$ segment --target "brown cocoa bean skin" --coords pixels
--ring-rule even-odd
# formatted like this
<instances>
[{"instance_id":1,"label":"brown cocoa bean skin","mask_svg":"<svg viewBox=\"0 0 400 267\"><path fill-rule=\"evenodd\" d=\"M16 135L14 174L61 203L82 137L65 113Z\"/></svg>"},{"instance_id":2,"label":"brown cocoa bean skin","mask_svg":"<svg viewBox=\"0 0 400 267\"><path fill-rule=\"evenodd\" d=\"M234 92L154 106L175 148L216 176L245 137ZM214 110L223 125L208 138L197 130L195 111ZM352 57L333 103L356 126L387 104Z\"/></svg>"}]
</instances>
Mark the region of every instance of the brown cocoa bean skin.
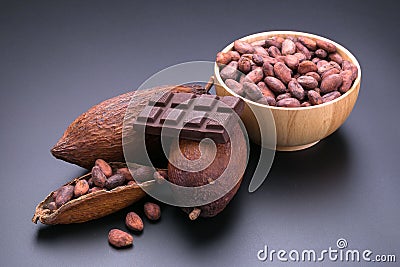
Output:
<instances>
[{"instance_id":1,"label":"brown cocoa bean skin","mask_svg":"<svg viewBox=\"0 0 400 267\"><path fill-rule=\"evenodd\" d=\"M298 52L294 54L294 56L295 56L299 59L299 63L305 60L307 60L306 56L302 53L301 53Z\"/></svg>"},{"instance_id":2,"label":"brown cocoa bean skin","mask_svg":"<svg viewBox=\"0 0 400 267\"><path fill-rule=\"evenodd\" d=\"M304 75L309 76L310 76L314 78L318 83L322 80L321 79L320 75L316 72L309 72Z\"/></svg>"},{"instance_id":3,"label":"brown cocoa bean skin","mask_svg":"<svg viewBox=\"0 0 400 267\"><path fill-rule=\"evenodd\" d=\"M299 62L298 73L303 74L305 74L309 72L316 72L318 69L316 64L311 61L307 60L300 63Z\"/></svg>"},{"instance_id":4,"label":"brown cocoa bean skin","mask_svg":"<svg viewBox=\"0 0 400 267\"><path fill-rule=\"evenodd\" d=\"M352 76L352 81L356 79L358 75L358 70L356 66L352 63L346 60L343 60L342 65L342 69L343 71L350 70L351 70L353 75Z\"/></svg>"},{"instance_id":5,"label":"brown cocoa bean skin","mask_svg":"<svg viewBox=\"0 0 400 267\"><path fill-rule=\"evenodd\" d=\"M309 60L311 59L311 54L309 50L302 44L299 42L295 42L296 47L297 51L305 55L306 59Z\"/></svg>"},{"instance_id":6,"label":"brown cocoa bean skin","mask_svg":"<svg viewBox=\"0 0 400 267\"><path fill-rule=\"evenodd\" d=\"M274 65L274 72L276 77L286 84L291 80L291 76L292 72L284 63L280 62L279 62Z\"/></svg>"},{"instance_id":7,"label":"brown cocoa bean skin","mask_svg":"<svg viewBox=\"0 0 400 267\"><path fill-rule=\"evenodd\" d=\"M296 51L296 47L295 43L291 40L289 39L285 39L282 44L281 52L282 50L282 55L291 55L295 53Z\"/></svg>"},{"instance_id":8,"label":"brown cocoa bean skin","mask_svg":"<svg viewBox=\"0 0 400 267\"><path fill-rule=\"evenodd\" d=\"M119 174L123 175L126 181L130 181L134 180L134 179L131 173L128 168L120 168L118 169L117 169L116 173Z\"/></svg>"},{"instance_id":9,"label":"brown cocoa bean skin","mask_svg":"<svg viewBox=\"0 0 400 267\"><path fill-rule=\"evenodd\" d=\"M92 169L92 179L95 186L103 188L106 182L106 177L104 173L101 170L99 166L94 166Z\"/></svg>"},{"instance_id":10,"label":"brown cocoa bean skin","mask_svg":"<svg viewBox=\"0 0 400 267\"><path fill-rule=\"evenodd\" d=\"M325 50L321 49L317 49L315 52L315 54L318 58L323 59L327 57L328 55L328 54Z\"/></svg>"},{"instance_id":11,"label":"brown cocoa bean skin","mask_svg":"<svg viewBox=\"0 0 400 267\"><path fill-rule=\"evenodd\" d=\"M305 92L302 86L298 83L296 79L293 79L289 82L288 87L289 93L294 97L299 100L303 100L305 96Z\"/></svg>"},{"instance_id":12,"label":"brown cocoa bean skin","mask_svg":"<svg viewBox=\"0 0 400 267\"><path fill-rule=\"evenodd\" d=\"M230 52L226 52L231 56L231 60L234 61L238 61L240 58L240 54L236 51L228 51Z\"/></svg>"},{"instance_id":13,"label":"brown cocoa bean skin","mask_svg":"<svg viewBox=\"0 0 400 267\"><path fill-rule=\"evenodd\" d=\"M336 52L336 46L329 42L321 40L316 40L317 47L321 48L322 49L323 49L329 53L333 53Z\"/></svg>"},{"instance_id":14,"label":"brown cocoa bean skin","mask_svg":"<svg viewBox=\"0 0 400 267\"><path fill-rule=\"evenodd\" d=\"M117 229L111 229L108 235L108 239L109 243L115 247L120 248L130 246L133 244L133 236L121 230Z\"/></svg>"},{"instance_id":15,"label":"brown cocoa bean skin","mask_svg":"<svg viewBox=\"0 0 400 267\"><path fill-rule=\"evenodd\" d=\"M264 63L262 67L263 71L265 76L274 76L274 74L273 65L267 62L264 62Z\"/></svg>"},{"instance_id":16,"label":"brown cocoa bean skin","mask_svg":"<svg viewBox=\"0 0 400 267\"><path fill-rule=\"evenodd\" d=\"M333 91L333 92L328 93L322 96L322 100L324 104L325 103L333 100L341 96L341 93L337 91Z\"/></svg>"},{"instance_id":17,"label":"brown cocoa bean skin","mask_svg":"<svg viewBox=\"0 0 400 267\"><path fill-rule=\"evenodd\" d=\"M339 70L335 68L332 68L322 73L321 78L322 79L323 79L328 76L334 74L339 74L340 72Z\"/></svg>"},{"instance_id":18,"label":"brown cocoa bean skin","mask_svg":"<svg viewBox=\"0 0 400 267\"><path fill-rule=\"evenodd\" d=\"M254 52L254 47L250 44L246 42L238 40L237 39L234 43L234 49L238 52L242 54L250 54Z\"/></svg>"},{"instance_id":19,"label":"brown cocoa bean skin","mask_svg":"<svg viewBox=\"0 0 400 267\"><path fill-rule=\"evenodd\" d=\"M323 103L322 98L319 93L313 90L309 90L308 93L308 97L310 104L314 105L318 105Z\"/></svg>"},{"instance_id":20,"label":"brown cocoa bean skin","mask_svg":"<svg viewBox=\"0 0 400 267\"><path fill-rule=\"evenodd\" d=\"M262 66L263 64L263 60L262 56L261 56L257 54L253 54L253 57L252 58L254 63L258 66Z\"/></svg>"},{"instance_id":21,"label":"brown cocoa bean skin","mask_svg":"<svg viewBox=\"0 0 400 267\"><path fill-rule=\"evenodd\" d=\"M297 78L297 82L302 86L307 89L313 89L317 87L318 85L318 81L311 76L307 76L305 75Z\"/></svg>"},{"instance_id":22,"label":"brown cocoa bean skin","mask_svg":"<svg viewBox=\"0 0 400 267\"><path fill-rule=\"evenodd\" d=\"M286 93L286 86L278 79L277 78L268 76L269 77L265 77L264 81L268 87L269 88L275 93L278 94Z\"/></svg>"},{"instance_id":23,"label":"brown cocoa bean skin","mask_svg":"<svg viewBox=\"0 0 400 267\"><path fill-rule=\"evenodd\" d=\"M323 75L325 72L335 68L339 70L337 67L337 63L332 61L329 62L325 64L320 64L320 66L318 68L317 72L321 75Z\"/></svg>"},{"instance_id":24,"label":"brown cocoa bean skin","mask_svg":"<svg viewBox=\"0 0 400 267\"><path fill-rule=\"evenodd\" d=\"M65 185L58 190L57 195L55 199L55 203L57 207L59 207L63 205L72 199L74 192L74 186L72 185Z\"/></svg>"},{"instance_id":25,"label":"brown cocoa bean skin","mask_svg":"<svg viewBox=\"0 0 400 267\"><path fill-rule=\"evenodd\" d=\"M284 62L289 68L293 70L297 70L299 63L299 58L294 55L288 55L284 57Z\"/></svg>"},{"instance_id":26,"label":"brown cocoa bean skin","mask_svg":"<svg viewBox=\"0 0 400 267\"><path fill-rule=\"evenodd\" d=\"M102 172L103 172L106 177L110 177L112 174L112 169L110 165L105 161L101 159L97 159L95 162L95 166L101 167L100 168Z\"/></svg>"},{"instance_id":27,"label":"brown cocoa bean skin","mask_svg":"<svg viewBox=\"0 0 400 267\"><path fill-rule=\"evenodd\" d=\"M258 87L261 91L263 95L263 96L268 97L275 98L275 95L272 90L269 89L265 83L266 82L259 82L257 85Z\"/></svg>"},{"instance_id":28,"label":"brown cocoa bean skin","mask_svg":"<svg viewBox=\"0 0 400 267\"><path fill-rule=\"evenodd\" d=\"M239 71L240 71L245 74L248 74L246 73L250 72L251 68L251 62L248 58L244 57L241 57L238 62L238 67Z\"/></svg>"},{"instance_id":29,"label":"brown cocoa bean skin","mask_svg":"<svg viewBox=\"0 0 400 267\"><path fill-rule=\"evenodd\" d=\"M78 180L74 188L74 195L75 197L79 197L87 193L89 189L89 185L87 181L85 180Z\"/></svg>"},{"instance_id":30,"label":"brown cocoa bean skin","mask_svg":"<svg viewBox=\"0 0 400 267\"><path fill-rule=\"evenodd\" d=\"M276 58L277 56L281 56L282 55L279 49L276 46L272 46L268 48L268 52L270 56Z\"/></svg>"},{"instance_id":31,"label":"brown cocoa bean skin","mask_svg":"<svg viewBox=\"0 0 400 267\"><path fill-rule=\"evenodd\" d=\"M263 57L263 59L264 63L268 63L273 65L277 63L278 61L278 60L270 56L266 57Z\"/></svg>"},{"instance_id":32,"label":"brown cocoa bean skin","mask_svg":"<svg viewBox=\"0 0 400 267\"><path fill-rule=\"evenodd\" d=\"M322 93L326 93L331 92L337 90L342 83L342 76L339 74L332 74L322 79L320 88Z\"/></svg>"},{"instance_id":33,"label":"brown cocoa bean skin","mask_svg":"<svg viewBox=\"0 0 400 267\"><path fill-rule=\"evenodd\" d=\"M129 212L126 216L125 222L127 227L131 230L136 231L142 231L144 227L143 221L142 220L139 215L138 215L134 212Z\"/></svg>"},{"instance_id":34,"label":"brown cocoa bean skin","mask_svg":"<svg viewBox=\"0 0 400 267\"><path fill-rule=\"evenodd\" d=\"M263 95L261 91L257 85L253 83L248 82L244 82L243 85L243 89L245 93L247 98L253 101L256 101L262 97Z\"/></svg>"},{"instance_id":35,"label":"brown cocoa bean skin","mask_svg":"<svg viewBox=\"0 0 400 267\"><path fill-rule=\"evenodd\" d=\"M293 96L289 93L285 93L278 95L276 98L276 100L277 102L283 99L287 98L291 98Z\"/></svg>"},{"instance_id":36,"label":"brown cocoa bean skin","mask_svg":"<svg viewBox=\"0 0 400 267\"><path fill-rule=\"evenodd\" d=\"M227 87L231 89L232 91L241 96L244 96L245 94L244 90L243 89L243 85L236 81L231 79L228 79L224 81Z\"/></svg>"},{"instance_id":37,"label":"brown cocoa bean skin","mask_svg":"<svg viewBox=\"0 0 400 267\"><path fill-rule=\"evenodd\" d=\"M300 101L295 98L287 98L283 99L277 102L277 106L280 107L300 107Z\"/></svg>"},{"instance_id":38,"label":"brown cocoa bean skin","mask_svg":"<svg viewBox=\"0 0 400 267\"><path fill-rule=\"evenodd\" d=\"M341 86L340 86L339 90L341 93L345 93L351 88L352 84L352 77L353 75L351 70L345 70L340 73L341 76L343 81Z\"/></svg>"},{"instance_id":39,"label":"brown cocoa bean skin","mask_svg":"<svg viewBox=\"0 0 400 267\"><path fill-rule=\"evenodd\" d=\"M317 42L309 38L300 36L298 38L298 42L299 40L307 49L315 51L317 47L316 43Z\"/></svg>"},{"instance_id":40,"label":"brown cocoa bean skin","mask_svg":"<svg viewBox=\"0 0 400 267\"><path fill-rule=\"evenodd\" d=\"M238 62L234 61L232 61L227 65L220 71L220 75L222 79L234 79L234 81L237 77L239 72L237 71L238 67Z\"/></svg>"},{"instance_id":41,"label":"brown cocoa bean skin","mask_svg":"<svg viewBox=\"0 0 400 267\"><path fill-rule=\"evenodd\" d=\"M255 54L259 55L263 57L268 57L269 55L266 49L260 46L255 46L254 49L255 50Z\"/></svg>"},{"instance_id":42,"label":"brown cocoa bean skin","mask_svg":"<svg viewBox=\"0 0 400 267\"><path fill-rule=\"evenodd\" d=\"M216 63L224 65L227 65L232 59L231 55L228 53L218 52L220 53L217 53L216 59Z\"/></svg>"},{"instance_id":43,"label":"brown cocoa bean skin","mask_svg":"<svg viewBox=\"0 0 400 267\"><path fill-rule=\"evenodd\" d=\"M109 190L111 190L119 186L120 186L124 185L125 181L125 177L121 174L114 174L106 180L105 187Z\"/></svg>"},{"instance_id":44,"label":"brown cocoa bean skin","mask_svg":"<svg viewBox=\"0 0 400 267\"><path fill-rule=\"evenodd\" d=\"M148 202L144 204L144 212L146 216L149 220L155 221L159 219L161 215L161 211L160 206L154 203Z\"/></svg>"},{"instance_id":45,"label":"brown cocoa bean skin","mask_svg":"<svg viewBox=\"0 0 400 267\"><path fill-rule=\"evenodd\" d=\"M280 42L277 40L275 39L277 38L268 38L270 39L266 39L265 42L265 47L270 48L268 47L274 46L278 48L279 49L281 49L282 45L282 42Z\"/></svg>"},{"instance_id":46,"label":"brown cocoa bean skin","mask_svg":"<svg viewBox=\"0 0 400 267\"><path fill-rule=\"evenodd\" d=\"M261 67L257 67L246 75L246 79L251 81L255 83L256 83L260 82L263 78L263 71Z\"/></svg>"},{"instance_id":47,"label":"brown cocoa bean skin","mask_svg":"<svg viewBox=\"0 0 400 267\"><path fill-rule=\"evenodd\" d=\"M339 65L342 64L343 60L343 59L339 53L335 52L336 53L330 53L328 57L329 57L329 59L339 64Z\"/></svg>"}]
</instances>

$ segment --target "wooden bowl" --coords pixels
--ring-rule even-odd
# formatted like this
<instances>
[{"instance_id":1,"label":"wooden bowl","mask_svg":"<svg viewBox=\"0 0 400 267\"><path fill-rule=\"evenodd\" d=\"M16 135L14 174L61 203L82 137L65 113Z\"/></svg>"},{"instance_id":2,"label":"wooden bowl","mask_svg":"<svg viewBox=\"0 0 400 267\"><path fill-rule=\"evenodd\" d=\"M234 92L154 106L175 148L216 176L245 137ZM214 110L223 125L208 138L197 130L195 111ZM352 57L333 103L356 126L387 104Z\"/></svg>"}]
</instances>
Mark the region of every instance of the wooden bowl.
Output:
<instances>
[{"instance_id":1,"label":"wooden bowl","mask_svg":"<svg viewBox=\"0 0 400 267\"><path fill-rule=\"evenodd\" d=\"M253 102L236 94L225 85L219 74L219 68L216 63L214 69L216 81L216 93L221 96L230 95L234 95L243 99L247 104L241 118L246 126L249 137L252 141L265 147L271 148L271 142L265 142L260 136L270 136L274 122L276 127L276 150L281 151L294 151L304 149L312 146L338 129L345 121L351 112L356 102L359 92L361 77L361 69L359 64L355 57L346 49L337 43L325 38L315 35L301 32L287 31L271 31L251 35L241 38L242 41L252 42L269 38L275 36L304 36L315 40L318 39L331 42L337 47L337 51L344 59L349 61L356 65L358 69L358 76L350 90L335 100L319 105L307 107L291 108L268 106ZM227 52L233 49L233 42L222 50L222 52Z\"/></svg>"}]
</instances>

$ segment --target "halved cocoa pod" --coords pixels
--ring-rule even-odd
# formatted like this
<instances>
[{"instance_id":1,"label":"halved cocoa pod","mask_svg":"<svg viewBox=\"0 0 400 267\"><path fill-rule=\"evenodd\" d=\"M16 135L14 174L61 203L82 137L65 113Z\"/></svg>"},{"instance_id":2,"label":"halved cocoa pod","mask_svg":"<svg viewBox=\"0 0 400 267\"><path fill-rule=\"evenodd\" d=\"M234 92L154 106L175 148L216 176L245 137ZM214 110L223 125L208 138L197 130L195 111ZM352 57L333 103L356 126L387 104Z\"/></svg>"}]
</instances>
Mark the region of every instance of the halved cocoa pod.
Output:
<instances>
[{"instance_id":1,"label":"halved cocoa pod","mask_svg":"<svg viewBox=\"0 0 400 267\"><path fill-rule=\"evenodd\" d=\"M59 224L63 224L80 223L100 218L115 212L129 206L144 197L147 194L142 190L140 186L151 187L155 182L152 180L143 183L139 185L135 183L125 184L109 190L93 187L92 189L96 188L96 190L89 190L89 192L78 197L70 200L58 208L54 207L54 196L58 190L52 192L41 202L37 206L32 220L35 224L39 221L44 224L52 225ZM91 176L91 172L80 177L76 178L64 185L65 186L72 186L81 180L88 180ZM119 169L127 166L123 163L110 163L114 173ZM131 165L134 167L137 165Z\"/></svg>"}]
</instances>

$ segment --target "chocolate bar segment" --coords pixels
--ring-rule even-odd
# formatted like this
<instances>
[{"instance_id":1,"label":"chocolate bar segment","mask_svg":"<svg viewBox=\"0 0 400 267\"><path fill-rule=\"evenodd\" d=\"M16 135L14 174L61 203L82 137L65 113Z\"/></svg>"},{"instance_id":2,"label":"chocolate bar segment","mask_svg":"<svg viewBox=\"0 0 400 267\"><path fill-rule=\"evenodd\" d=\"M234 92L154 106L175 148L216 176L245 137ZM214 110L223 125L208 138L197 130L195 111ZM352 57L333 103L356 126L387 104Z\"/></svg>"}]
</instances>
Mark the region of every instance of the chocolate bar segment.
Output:
<instances>
[{"instance_id":1,"label":"chocolate bar segment","mask_svg":"<svg viewBox=\"0 0 400 267\"><path fill-rule=\"evenodd\" d=\"M210 138L217 143L226 143L229 139L228 131L237 123L238 117L235 112L240 115L244 108L244 101L238 97L228 96L221 97L213 95L198 95L191 93L177 93L169 92L159 95L155 95L149 102L136 119L133 126L136 131L144 130L146 134L154 135L158 135L162 134L170 137L179 137L185 139L200 141L205 138Z\"/></svg>"}]
</instances>

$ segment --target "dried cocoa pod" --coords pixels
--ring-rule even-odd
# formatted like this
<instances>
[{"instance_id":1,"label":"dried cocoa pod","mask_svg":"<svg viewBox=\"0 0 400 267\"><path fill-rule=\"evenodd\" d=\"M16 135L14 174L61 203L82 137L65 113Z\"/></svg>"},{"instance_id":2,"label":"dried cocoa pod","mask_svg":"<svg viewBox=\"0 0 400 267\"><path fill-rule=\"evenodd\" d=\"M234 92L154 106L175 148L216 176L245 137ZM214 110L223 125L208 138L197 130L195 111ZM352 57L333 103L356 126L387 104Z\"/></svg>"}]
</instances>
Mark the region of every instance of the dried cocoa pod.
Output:
<instances>
[{"instance_id":1,"label":"dried cocoa pod","mask_svg":"<svg viewBox=\"0 0 400 267\"><path fill-rule=\"evenodd\" d=\"M240 40L236 40L234 43L234 49L238 52L242 54L249 54L254 53L254 47L250 44L246 42Z\"/></svg>"},{"instance_id":2,"label":"dried cocoa pod","mask_svg":"<svg viewBox=\"0 0 400 267\"><path fill-rule=\"evenodd\" d=\"M240 58L240 54L236 51L229 51L227 52L230 56L232 61L238 61Z\"/></svg>"},{"instance_id":3,"label":"dried cocoa pod","mask_svg":"<svg viewBox=\"0 0 400 267\"><path fill-rule=\"evenodd\" d=\"M322 80L321 79L320 75L316 72L309 72L304 75L309 76L310 76L314 78L318 83Z\"/></svg>"},{"instance_id":4,"label":"dried cocoa pod","mask_svg":"<svg viewBox=\"0 0 400 267\"><path fill-rule=\"evenodd\" d=\"M107 179L105 175L102 171L100 167L98 166L94 166L92 169L92 179L93 183L95 186L103 188L105 185Z\"/></svg>"},{"instance_id":5,"label":"dried cocoa pod","mask_svg":"<svg viewBox=\"0 0 400 267\"><path fill-rule=\"evenodd\" d=\"M326 94L322 96L322 100L324 104L325 103L333 100L341 96L341 93L337 91L333 91L331 92Z\"/></svg>"},{"instance_id":6,"label":"dried cocoa pod","mask_svg":"<svg viewBox=\"0 0 400 267\"><path fill-rule=\"evenodd\" d=\"M305 60L307 60L306 56L302 53L301 53L298 52L294 54L294 56L295 56L299 59L299 63Z\"/></svg>"},{"instance_id":7,"label":"dried cocoa pod","mask_svg":"<svg viewBox=\"0 0 400 267\"><path fill-rule=\"evenodd\" d=\"M71 200L74 194L74 186L72 185L66 185L62 187L57 191L57 195L55 199L55 203L57 207L59 207Z\"/></svg>"},{"instance_id":8,"label":"dried cocoa pod","mask_svg":"<svg viewBox=\"0 0 400 267\"><path fill-rule=\"evenodd\" d=\"M315 52L315 54L318 58L323 59L327 57L328 55L328 54L325 50L321 49L317 49Z\"/></svg>"},{"instance_id":9,"label":"dried cocoa pod","mask_svg":"<svg viewBox=\"0 0 400 267\"><path fill-rule=\"evenodd\" d=\"M308 92L308 96L309 102L313 105L318 105L323 103L323 101L321 95L317 92L313 90L309 90Z\"/></svg>"},{"instance_id":10,"label":"dried cocoa pod","mask_svg":"<svg viewBox=\"0 0 400 267\"><path fill-rule=\"evenodd\" d=\"M125 222L127 227L131 230L136 231L142 231L144 227L143 221L142 220L139 215L138 215L134 212L129 212L126 216Z\"/></svg>"},{"instance_id":11,"label":"dried cocoa pod","mask_svg":"<svg viewBox=\"0 0 400 267\"><path fill-rule=\"evenodd\" d=\"M300 107L300 101L295 98L287 98L283 99L277 102L277 106L280 107Z\"/></svg>"},{"instance_id":12,"label":"dried cocoa pod","mask_svg":"<svg viewBox=\"0 0 400 267\"><path fill-rule=\"evenodd\" d=\"M292 72L284 63L278 62L274 65L274 72L276 77L286 84L291 80L291 76Z\"/></svg>"},{"instance_id":13,"label":"dried cocoa pod","mask_svg":"<svg viewBox=\"0 0 400 267\"><path fill-rule=\"evenodd\" d=\"M227 65L220 71L220 75L222 79L236 79L239 73L238 70L238 62L234 61L232 61Z\"/></svg>"},{"instance_id":14,"label":"dried cocoa pod","mask_svg":"<svg viewBox=\"0 0 400 267\"><path fill-rule=\"evenodd\" d=\"M341 76L343 81L341 86L340 86L339 90L341 93L345 93L351 88L353 80L352 81L353 74L351 70L345 70L340 73Z\"/></svg>"},{"instance_id":15,"label":"dried cocoa pod","mask_svg":"<svg viewBox=\"0 0 400 267\"><path fill-rule=\"evenodd\" d=\"M285 39L282 44L282 49L281 47L282 53L282 55L291 55L295 53L296 51L296 47L295 43L291 40L289 39Z\"/></svg>"},{"instance_id":16,"label":"dried cocoa pod","mask_svg":"<svg viewBox=\"0 0 400 267\"><path fill-rule=\"evenodd\" d=\"M265 77L264 81L268 87L269 88L275 93L278 94L286 93L286 86L278 79L277 78L268 76L269 77Z\"/></svg>"},{"instance_id":17,"label":"dried cocoa pod","mask_svg":"<svg viewBox=\"0 0 400 267\"><path fill-rule=\"evenodd\" d=\"M246 95L246 97L253 101L256 101L262 97L263 95L261 91L256 84L249 82L244 82L243 85L243 89Z\"/></svg>"},{"instance_id":18,"label":"dried cocoa pod","mask_svg":"<svg viewBox=\"0 0 400 267\"><path fill-rule=\"evenodd\" d=\"M279 49L275 46L270 46L268 49L268 51L269 55L275 58L278 56L281 56L282 55Z\"/></svg>"},{"instance_id":19,"label":"dried cocoa pod","mask_svg":"<svg viewBox=\"0 0 400 267\"><path fill-rule=\"evenodd\" d=\"M74 195L75 197L79 197L87 193L89 189L89 185L87 181L85 180L79 180L76 184L74 188Z\"/></svg>"},{"instance_id":20,"label":"dried cocoa pod","mask_svg":"<svg viewBox=\"0 0 400 267\"><path fill-rule=\"evenodd\" d=\"M102 159L97 159L95 162L95 166L98 166L104 174L106 177L110 177L112 174L112 169L108 163Z\"/></svg>"},{"instance_id":21,"label":"dried cocoa pod","mask_svg":"<svg viewBox=\"0 0 400 267\"><path fill-rule=\"evenodd\" d=\"M298 73L303 74L305 74L309 72L316 72L318 69L316 64L311 61L307 60L300 62L298 68Z\"/></svg>"},{"instance_id":22,"label":"dried cocoa pod","mask_svg":"<svg viewBox=\"0 0 400 267\"><path fill-rule=\"evenodd\" d=\"M246 76L246 80L251 81L255 83L256 83L260 82L263 78L263 71L261 67L258 67L248 73Z\"/></svg>"},{"instance_id":23,"label":"dried cocoa pod","mask_svg":"<svg viewBox=\"0 0 400 267\"><path fill-rule=\"evenodd\" d=\"M294 97L298 99L299 100L303 100L305 96L305 92L303 88L296 79L293 79L289 82L288 87L289 93Z\"/></svg>"},{"instance_id":24,"label":"dried cocoa pod","mask_svg":"<svg viewBox=\"0 0 400 267\"><path fill-rule=\"evenodd\" d=\"M218 52L220 53L217 53L216 59L216 63L224 65L227 65L230 61L231 63L232 58L230 54L228 53Z\"/></svg>"},{"instance_id":25,"label":"dried cocoa pod","mask_svg":"<svg viewBox=\"0 0 400 267\"><path fill-rule=\"evenodd\" d=\"M329 59L339 64L339 65L342 64L343 60L343 59L339 53L335 52L336 53L330 53L328 57L329 57Z\"/></svg>"},{"instance_id":26,"label":"dried cocoa pod","mask_svg":"<svg viewBox=\"0 0 400 267\"><path fill-rule=\"evenodd\" d=\"M128 168L124 167L126 168L121 168L117 169L116 173L119 174L123 175L126 181L130 181L134 180L134 179L131 173Z\"/></svg>"},{"instance_id":27,"label":"dried cocoa pod","mask_svg":"<svg viewBox=\"0 0 400 267\"><path fill-rule=\"evenodd\" d=\"M108 235L108 239L109 243L115 247L120 248L124 247L131 246L133 242L133 236L121 230L117 229L111 229Z\"/></svg>"},{"instance_id":28,"label":"dried cocoa pod","mask_svg":"<svg viewBox=\"0 0 400 267\"><path fill-rule=\"evenodd\" d=\"M266 62L264 62L262 67L264 75L267 76L274 76L273 64L272 66L270 63Z\"/></svg>"},{"instance_id":29,"label":"dried cocoa pod","mask_svg":"<svg viewBox=\"0 0 400 267\"><path fill-rule=\"evenodd\" d=\"M289 68L293 70L297 70L299 63L299 58L297 56L293 55L287 55L286 57L285 55L284 62Z\"/></svg>"},{"instance_id":30,"label":"dried cocoa pod","mask_svg":"<svg viewBox=\"0 0 400 267\"><path fill-rule=\"evenodd\" d=\"M124 161L124 157L122 145L122 131L124 119L128 105L133 101L132 106L136 108L130 109L130 116L126 124L132 124L144 106L154 94L170 91L183 92L197 92L196 88L188 86L164 86L143 90L130 92L104 101L94 106L74 120L69 126L55 146L52 148L51 153L57 158L77 165L87 169L91 169L96 159L101 158L109 162L113 162ZM138 140L139 145L143 136L132 131L132 140ZM157 146L153 144L152 150L153 154L157 154L161 149ZM132 146L136 145L133 142Z\"/></svg>"},{"instance_id":31,"label":"dried cocoa pod","mask_svg":"<svg viewBox=\"0 0 400 267\"><path fill-rule=\"evenodd\" d=\"M306 37L300 36L298 37L298 41L300 41L307 49L315 51L317 47L316 43L317 42L312 39Z\"/></svg>"},{"instance_id":32,"label":"dried cocoa pod","mask_svg":"<svg viewBox=\"0 0 400 267\"><path fill-rule=\"evenodd\" d=\"M263 64L263 60L262 56L257 54L253 54L253 55L252 59L254 63L258 66L262 66Z\"/></svg>"},{"instance_id":33,"label":"dried cocoa pod","mask_svg":"<svg viewBox=\"0 0 400 267\"><path fill-rule=\"evenodd\" d=\"M254 48L256 56L257 55L259 55L263 57L269 57L269 55L266 49L260 46L255 46Z\"/></svg>"},{"instance_id":34,"label":"dried cocoa pod","mask_svg":"<svg viewBox=\"0 0 400 267\"><path fill-rule=\"evenodd\" d=\"M259 82L257 85L258 87L261 91L263 95L263 96L272 98L276 98L275 97L274 93L270 90L264 82Z\"/></svg>"},{"instance_id":35,"label":"dried cocoa pod","mask_svg":"<svg viewBox=\"0 0 400 267\"><path fill-rule=\"evenodd\" d=\"M111 190L119 186L122 186L125 182L125 177L121 174L115 174L113 175L107 179L106 184L105 182L105 187L109 190Z\"/></svg>"},{"instance_id":36,"label":"dried cocoa pod","mask_svg":"<svg viewBox=\"0 0 400 267\"><path fill-rule=\"evenodd\" d=\"M322 49L323 49L329 53L333 53L336 52L336 46L331 43L327 41L320 40L316 40L317 47L321 48Z\"/></svg>"},{"instance_id":37,"label":"dried cocoa pod","mask_svg":"<svg viewBox=\"0 0 400 267\"><path fill-rule=\"evenodd\" d=\"M238 67L239 71L240 71L245 74L248 74L246 73L250 72L251 68L251 63L250 59L247 58L242 56L239 60L238 63Z\"/></svg>"},{"instance_id":38,"label":"dried cocoa pod","mask_svg":"<svg viewBox=\"0 0 400 267\"><path fill-rule=\"evenodd\" d=\"M159 219L161 215L161 210L159 206L159 205L150 202L146 202L144 205L144 212L146 216L149 220L155 221Z\"/></svg>"},{"instance_id":39,"label":"dried cocoa pod","mask_svg":"<svg viewBox=\"0 0 400 267\"><path fill-rule=\"evenodd\" d=\"M339 74L332 74L322 79L320 88L322 93L326 93L331 92L337 90L342 83L342 76Z\"/></svg>"},{"instance_id":40,"label":"dried cocoa pod","mask_svg":"<svg viewBox=\"0 0 400 267\"><path fill-rule=\"evenodd\" d=\"M307 89L313 89L317 87L318 86L318 82L312 76L308 76L304 75L297 78L297 82L302 86Z\"/></svg>"},{"instance_id":41,"label":"dried cocoa pod","mask_svg":"<svg viewBox=\"0 0 400 267\"><path fill-rule=\"evenodd\" d=\"M236 81L231 79L228 79L224 81L224 82L228 88L230 88L232 91L241 96L244 96L245 94L244 90L243 89L243 85Z\"/></svg>"},{"instance_id":42,"label":"dried cocoa pod","mask_svg":"<svg viewBox=\"0 0 400 267\"><path fill-rule=\"evenodd\" d=\"M305 55L306 59L309 60L311 59L311 54L309 50L302 44L299 42L295 42L296 47L297 51Z\"/></svg>"},{"instance_id":43,"label":"dried cocoa pod","mask_svg":"<svg viewBox=\"0 0 400 267\"><path fill-rule=\"evenodd\" d=\"M49 203L54 202L54 192L52 192L41 202L37 206L32 221L36 224L38 220L44 224L61 224L80 223L103 217L129 206L142 198L147 194L140 188L143 187L149 188L154 185L154 181L149 181L138 185L136 184L120 186L110 191L97 187L89 189L88 193L66 202L55 210L50 210L48 207ZM73 192L74 185L78 183L81 180L86 180L93 174L90 173L74 179L65 185L71 187ZM122 163L110 163L113 169L124 168L127 166ZM133 164L133 167L138 168L141 166ZM57 196L61 193L58 191Z\"/></svg>"},{"instance_id":44,"label":"dried cocoa pod","mask_svg":"<svg viewBox=\"0 0 400 267\"><path fill-rule=\"evenodd\" d=\"M291 98L293 96L289 93L285 93L278 95L276 98L276 100L277 102L283 99L287 98Z\"/></svg>"}]
</instances>

